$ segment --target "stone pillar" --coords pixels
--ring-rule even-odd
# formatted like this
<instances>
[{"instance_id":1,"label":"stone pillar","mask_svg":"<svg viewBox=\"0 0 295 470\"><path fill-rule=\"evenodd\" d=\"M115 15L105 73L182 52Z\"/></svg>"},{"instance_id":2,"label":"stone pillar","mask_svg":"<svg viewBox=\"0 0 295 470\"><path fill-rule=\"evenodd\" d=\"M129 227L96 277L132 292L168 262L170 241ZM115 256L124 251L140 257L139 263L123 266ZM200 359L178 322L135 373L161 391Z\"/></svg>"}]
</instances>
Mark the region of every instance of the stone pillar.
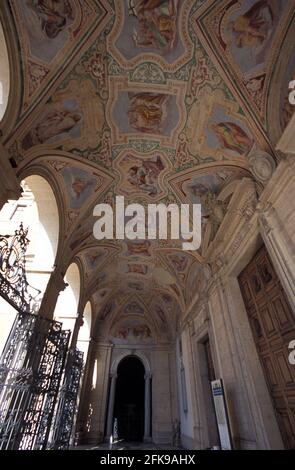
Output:
<instances>
[{"instance_id":1,"label":"stone pillar","mask_svg":"<svg viewBox=\"0 0 295 470\"><path fill-rule=\"evenodd\" d=\"M74 327L72 335L71 344L71 349L75 349L77 347L77 343L80 329L83 325L84 321L83 320L83 314L78 313L77 316ZM85 361L85 358L84 359Z\"/></svg>"},{"instance_id":2,"label":"stone pillar","mask_svg":"<svg viewBox=\"0 0 295 470\"><path fill-rule=\"evenodd\" d=\"M7 151L1 142L0 145L0 210L5 203L10 199L15 200L19 199L21 196L21 188L14 171L9 161L9 156Z\"/></svg>"},{"instance_id":3,"label":"stone pillar","mask_svg":"<svg viewBox=\"0 0 295 470\"><path fill-rule=\"evenodd\" d=\"M109 400L108 412L107 423L107 439L108 437L109 439L113 432L113 417L114 413L115 395L116 388L117 374L113 374L112 376L111 374L111 382Z\"/></svg>"},{"instance_id":4,"label":"stone pillar","mask_svg":"<svg viewBox=\"0 0 295 470\"><path fill-rule=\"evenodd\" d=\"M285 230L285 228L281 221L278 213L272 204L259 204L257 209L260 226L260 232L268 252L288 298L291 305L295 311L295 255L294 244L295 238Z\"/></svg>"},{"instance_id":5,"label":"stone pillar","mask_svg":"<svg viewBox=\"0 0 295 470\"><path fill-rule=\"evenodd\" d=\"M151 402L150 398L151 388L151 374L146 374L145 377L145 407L144 428L144 441L150 441L151 439L151 430L150 426L151 416L150 402Z\"/></svg>"},{"instance_id":6,"label":"stone pillar","mask_svg":"<svg viewBox=\"0 0 295 470\"><path fill-rule=\"evenodd\" d=\"M270 397L256 350L251 329L239 286L238 279L234 276L214 274L209 292L209 309L215 346L216 358L216 375L224 380L225 390L234 445L234 449L283 449L282 443Z\"/></svg>"},{"instance_id":7,"label":"stone pillar","mask_svg":"<svg viewBox=\"0 0 295 470\"><path fill-rule=\"evenodd\" d=\"M68 284L64 282L64 274L59 270L61 269L56 268L51 275L43 298L41 303L40 310L40 314L41 316L49 319L53 319L56 305L60 292L64 291Z\"/></svg>"}]
</instances>

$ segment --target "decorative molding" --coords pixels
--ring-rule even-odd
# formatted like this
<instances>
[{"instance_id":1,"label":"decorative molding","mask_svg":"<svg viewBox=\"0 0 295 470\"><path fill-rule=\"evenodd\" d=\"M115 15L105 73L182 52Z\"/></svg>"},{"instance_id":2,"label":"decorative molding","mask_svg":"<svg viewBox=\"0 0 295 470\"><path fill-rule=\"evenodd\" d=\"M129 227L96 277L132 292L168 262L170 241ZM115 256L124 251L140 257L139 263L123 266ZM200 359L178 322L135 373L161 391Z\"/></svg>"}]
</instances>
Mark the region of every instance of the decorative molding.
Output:
<instances>
[{"instance_id":1,"label":"decorative molding","mask_svg":"<svg viewBox=\"0 0 295 470\"><path fill-rule=\"evenodd\" d=\"M275 170L276 166L275 162L272 156L266 152L262 151L256 151L249 155L249 160L250 168L255 178L261 183L266 184L270 179Z\"/></svg>"}]
</instances>

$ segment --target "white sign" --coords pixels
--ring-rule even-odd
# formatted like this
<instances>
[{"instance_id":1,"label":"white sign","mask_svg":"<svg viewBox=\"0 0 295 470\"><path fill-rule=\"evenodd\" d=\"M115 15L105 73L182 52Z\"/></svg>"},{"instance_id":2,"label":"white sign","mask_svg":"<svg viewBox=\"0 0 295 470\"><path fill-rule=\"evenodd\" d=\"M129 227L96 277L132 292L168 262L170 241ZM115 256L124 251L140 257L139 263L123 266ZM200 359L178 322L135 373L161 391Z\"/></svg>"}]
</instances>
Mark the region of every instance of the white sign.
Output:
<instances>
[{"instance_id":1,"label":"white sign","mask_svg":"<svg viewBox=\"0 0 295 470\"><path fill-rule=\"evenodd\" d=\"M222 381L223 380L219 379L211 382L212 391L214 402L216 416L218 427L219 434L221 447L222 450L232 450L232 445L231 436L226 405Z\"/></svg>"}]
</instances>

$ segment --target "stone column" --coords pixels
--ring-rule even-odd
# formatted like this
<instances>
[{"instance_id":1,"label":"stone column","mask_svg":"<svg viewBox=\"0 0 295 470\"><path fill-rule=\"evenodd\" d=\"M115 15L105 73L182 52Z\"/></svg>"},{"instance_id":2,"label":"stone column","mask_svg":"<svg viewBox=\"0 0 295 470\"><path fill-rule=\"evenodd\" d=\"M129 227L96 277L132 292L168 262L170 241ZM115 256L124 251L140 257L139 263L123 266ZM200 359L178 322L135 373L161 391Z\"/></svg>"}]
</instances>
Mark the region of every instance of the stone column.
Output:
<instances>
[{"instance_id":1,"label":"stone column","mask_svg":"<svg viewBox=\"0 0 295 470\"><path fill-rule=\"evenodd\" d=\"M150 422L151 418L150 401L151 381L151 374L146 374L145 377L145 407L144 428L144 441L150 441L151 439L151 435Z\"/></svg>"},{"instance_id":2,"label":"stone column","mask_svg":"<svg viewBox=\"0 0 295 470\"><path fill-rule=\"evenodd\" d=\"M290 236L287 232L276 210L270 202L266 204L259 204L257 208L259 222L260 224L260 232L268 252L288 298L291 306L295 309L295 277L294 273L295 263L294 237Z\"/></svg>"},{"instance_id":3,"label":"stone column","mask_svg":"<svg viewBox=\"0 0 295 470\"><path fill-rule=\"evenodd\" d=\"M113 417L114 413L115 395L116 388L117 374L113 374L112 376L111 374L111 382L109 400L108 412L107 423L107 439L108 437L109 439L113 432Z\"/></svg>"},{"instance_id":4,"label":"stone column","mask_svg":"<svg viewBox=\"0 0 295 470\"><path fill-rule=\"evenodd\" d=\"M40 310L40 314L41 316L49 319L53 319L55 307L59 296L60 292L64 291L68 284L64 282L64 274L57 267L53 272L50 278L43 298L41 303Z\"/></svg>"},{"instance_id":5,"label":"stone column","mask_svg":"<svg viewBox=\"0 0 295 470\"><path fill-rule=\"evenodd\" d=\"M16 176L15 172L12 167L9 161L9 155L6 149L0 141L0 210L5 203L10 199L14 200L18 200L21 196L21 188Z\"/></svg>"},{"instance_id":6,"label":"stone column","mask_svg":"<svg viewBox=\"0 0 295 470\"><path fill-rule=\"evenodd\" d=\"M78 313L77 316L74 327L72 335L71 344L71 349L75 349L77 346L77 344L80 328L84 325L83 314ZM85 357L84 360L86 359Z\"/></svg>"}]
</instances>

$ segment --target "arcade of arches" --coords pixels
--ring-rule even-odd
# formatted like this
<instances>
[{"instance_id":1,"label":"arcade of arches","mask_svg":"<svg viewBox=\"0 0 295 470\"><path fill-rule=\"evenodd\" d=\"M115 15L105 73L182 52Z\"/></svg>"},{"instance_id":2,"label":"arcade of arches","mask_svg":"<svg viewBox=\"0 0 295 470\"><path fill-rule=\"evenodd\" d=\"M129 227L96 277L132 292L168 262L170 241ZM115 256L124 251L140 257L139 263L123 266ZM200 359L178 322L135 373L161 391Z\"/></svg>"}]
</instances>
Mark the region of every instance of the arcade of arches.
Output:
<instances>
[{"instance_id":1,"label":"arcade of arches","mask_svg":"<svg viewBox=\"0 0 295 470\"><path fill-rule=\"evenodd\" d=\"M29 0L0 0L0 234L13 234L21 222L28 228L29 245L26 257L28 283L41 291L42 298L39 313L71 330L70 345L84 351L84 368L73 432L77 445L96 446L116 434L119 439L202 449L220 445L210 382L215 379L223 380L233 447L237 449L270 449L295 448L295 366L289 361L289 343L295 339L295 106L289 100L289 84L295 77L295 0ZM179 240L95 240L93 209L100 202L113 204L117 195L124 195L126 203L202 203L202 247L196 251L183 251ZM4 345L17 312L0 297L0 349Z\"/></svg>"}]
</instances>

